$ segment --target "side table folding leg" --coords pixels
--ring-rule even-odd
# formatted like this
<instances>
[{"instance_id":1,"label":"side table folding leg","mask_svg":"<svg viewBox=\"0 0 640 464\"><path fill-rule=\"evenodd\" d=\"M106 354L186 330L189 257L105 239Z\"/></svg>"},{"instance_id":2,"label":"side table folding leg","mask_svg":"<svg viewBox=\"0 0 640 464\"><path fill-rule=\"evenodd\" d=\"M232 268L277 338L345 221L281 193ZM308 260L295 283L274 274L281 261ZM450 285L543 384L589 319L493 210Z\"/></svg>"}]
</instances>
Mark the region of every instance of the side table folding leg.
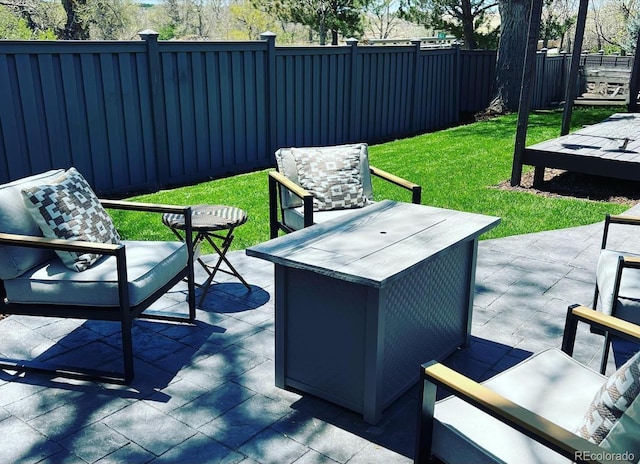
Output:
<instances>
[{"instance_id":1,"label":"side table folding leg","mask_svg":"<svg viewBox=\"0 0 640 464\"><path fill-rule=\"evenodd\" d=\"M193 242L195 251L199 248L205 240L210 244L218 256L214 265L207 264L198 255L197 260L208 274L206 281L198 286L203 290L199 303L201 305L217 272L220 272L235 276L250 291L251 287L229 261L226 255L233 241L235 228L245 223L247 219L246 211L235 207L220 205L199 205L192 207L192 228L195 235ZM165 214L162 222L167 226L182 240L185 226L183 217L179 215ZM221 240L218 245L213 239ZM227 269L221 267L224 262Z\"/></svg>"}]
</instances>

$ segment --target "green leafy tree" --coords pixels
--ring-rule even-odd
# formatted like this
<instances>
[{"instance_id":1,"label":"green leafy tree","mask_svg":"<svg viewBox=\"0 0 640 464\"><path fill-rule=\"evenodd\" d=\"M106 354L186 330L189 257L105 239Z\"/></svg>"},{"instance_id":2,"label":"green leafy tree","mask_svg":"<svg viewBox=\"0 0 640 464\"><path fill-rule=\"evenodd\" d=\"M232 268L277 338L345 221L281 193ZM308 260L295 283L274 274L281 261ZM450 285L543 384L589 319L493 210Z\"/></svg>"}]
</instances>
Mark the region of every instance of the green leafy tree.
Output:
<instances>
[{"instance_id":1,"label":"green leafy tree","mask_svg":"<svg viewBox=\"0 0 640 464\"><path fill-rule=\"evenodd\" d=\"M23 40L37 39L38 40L56 40L56 35L52 29L33 21L29 12L35 15L37 11L36 6L27 2L14 3L10 5L4 5L0 1L0 39Z\"/></svg>"},{"instance_id":2,"label":"green leafy tree","mask_svg":"<svg viewBox=\"0 0 640 464\"><path fill-rule=\"evenodd\" d=\"M0 39L23 40L31 39L33 34L32 30L29 28L26 20L16 15L12 10L5 6L0 5Z\"/></svg>"},{"instance_id":3,"label":"green leafy tree","mask_svg":"<svg viewBox=\"0 0 640 464\"><path fill-rule=\"evenodd\" d=\"M64 28L59 35L61 39L78 40L88 40L90 37L89 25L82 21L80 17L80 11L87 5L87 0L61 0L64 9L66 14L66 22Z\"/></svg>"},{"instance_id":4,"label":"green leafy tree","mask_svg":"<svg viewBox=\"0 0 640 464\"><path fill-rule=\"evenodd\" d=\"M63 28L65 20L64 12L60 3L40 0L0 0L0 5L17 17L25 21L28 28L31 32L31 38L52 40L56 38L56 32ZM24 36L25 32L21 24L16 26L16 34Z\"/></svg>"},{"instance_id":5,"label":"green leafy tree","mask_svg":"<svg viewBox=\"0 0 640 464\"><path fill-rule=\"evenodd\" d=\"M82 24L89 26L90 36L93 39L108 40L129 39L136 35L136 15L139 7L130 0L90 0L85 4L77 7L77 14Z\"/></svg>"},{"instance_id":6,"label":"green leafy tree","mask_svg":"<svg viewBox=\"0 0 640 464\"><path fill-rule=\"evenodd\" d=\"M249 40L257 40L260 34L266 31L275 32L278 36L282 36L281 31L279 26L275 20L263 11L257 8L250 1L239 1L229 6L229 10L232 20L234 28L230 32L230 39Z\"/></svg>"},{"instance_id":7,"label":"green leafy tree","mask_svg":"<svg viewBox=\"0 0 640 464\"><path fill-rule=\"evenodd\" d=\"M253 0L254 4L259 8L268 13L274 15L282 21L299 23L307 26L319 35L320 44L325 46L328 33L331 35L331 45L337 45L339 36L359 38L363 32L365 11L370 0Z\"/></svg>"},{"instance_id":8,"label":"green leafy tree","mask_svg":"<svg viewBox=\"0 0 640 464\"><path fill-rule=\"evenodd\" d=\"M447 32L463 40L463 48L472 50L478 48L478 44L489 45L497 36L497 31L490 28L489 21L491 12L495 10L498 3L494 0L405 0L401 8L402 17L406 19L434 30Z\"/></svg>"},{"instance_id":9,"label":"green leafy tree","mask_svg":"<svg viewBox=\"0 0 640 464\"><path fill-rule=\"evenodd\" d=\"M623 45L625 51L632 55L636 56L636 47L637 43L638 35L640 31L640 15L636 14L631 17L627 25L627 38Z\"/></svg>"},{"instance_id":10,"label":"green leafy tree","mask_svg":"<svg viewBox=\"0 0 640 464\"><path fill-rule=\"evenodd\" d=\"M543 8L541 17L540 32L540 38L543 42L543 47L548 49L549 40L561 40L560 47L562 49L564 45L564 39L567 33L575 23L577 18L573 12L573 8L564 0L544 0Z\"/></svg>"}]
</instances>

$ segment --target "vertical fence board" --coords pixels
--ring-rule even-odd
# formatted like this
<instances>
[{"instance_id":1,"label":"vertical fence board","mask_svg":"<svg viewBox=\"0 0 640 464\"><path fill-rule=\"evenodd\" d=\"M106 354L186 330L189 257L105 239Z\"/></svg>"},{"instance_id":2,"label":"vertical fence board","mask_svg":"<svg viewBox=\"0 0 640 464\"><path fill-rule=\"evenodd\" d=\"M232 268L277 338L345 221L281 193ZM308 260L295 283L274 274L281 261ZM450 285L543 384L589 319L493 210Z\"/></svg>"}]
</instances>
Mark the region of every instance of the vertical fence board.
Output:
<instances>
[{"instance_id":1,"label":"vertical fence board","mask_svg":"<svg viewBox=\"0 0 640 464\"><path fill-rule=\"evenodd\" d=\"M205 78L207 93L207 106L210 111L208 121L210 144L210 157L209 166L214 172L220 169L223 165L223 159L222 128L222 113L217 109L221 107L221 94L219 57L219 53L208 52L206 56L206 71Z\"/></svg>"},{"instance_id":2,"label":"vertical fence board","mask_svg":"<svg viewBox=\"0 0 640 464\"><path fill-rule=\"evenodd\" d=\"M71 53L63 53L59 56L61 73L59 77L62 87L64 102L61 106L67 111L61 111L61 117L64 117L68 132L66 136L69 149L70 164L77 167L80 172L92 171L92 158L86 155L91 153L89 139L89 129L84 108L84 100L82 92L82 76L79 69L79 57Z\"/></svg>"},{"instance_id":3,"label":"vertical fence board","mask_svg":"<svg viewBox=\"0 0 640 464\"><path fill-rule=\"evenodd\" d=\"M43 108L43 112L38 115L34 115L46 128L46 132L48 142L47 149L49 156L47 163L49 166L43 166L44 170L50 167L65 167L71 165L71 161L68 138L63 135L67 133L66 120L59 112L64 109L64 106L60 105L61 97L60 79L57 78L57 72L52 55L38 55L37 60L40 84L42 88ZM51 147L56 147L56 156L54 161L54 151Z\"/></svg>"},{"instance_id":4,"label":"vertical fence board","mask_svg":"<svg viewBox=\"0 0 640 464\"><path fill-rule=\"evenodd\" d=\"M11 91L13 87L12 82L10 68L10 62L12 58L7 59L5 54L0 55L0 101L2 101L2 105L0 105L0 131L2 136L0 146L2 149L3 183L7 181L28 175L32 173L28 154L23 151L21 142L23 138L20 133L19 129L19 125L17 121L18 109L14 101L18 96Z\"/></svg>"}]
</instances>

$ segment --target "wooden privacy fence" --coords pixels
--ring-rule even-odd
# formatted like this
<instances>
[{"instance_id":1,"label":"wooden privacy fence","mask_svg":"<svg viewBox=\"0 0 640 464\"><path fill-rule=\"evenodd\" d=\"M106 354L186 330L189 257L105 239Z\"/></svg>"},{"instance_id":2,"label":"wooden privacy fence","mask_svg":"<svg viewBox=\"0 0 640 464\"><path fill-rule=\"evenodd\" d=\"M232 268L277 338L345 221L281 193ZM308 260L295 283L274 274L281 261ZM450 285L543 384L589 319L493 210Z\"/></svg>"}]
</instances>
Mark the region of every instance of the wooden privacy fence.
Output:
<instances>
[{"instance_id":1,"label":"wooden privacy fence","mask_svg":"<svg viewBox=\"0 0 640 464\"><path fill-rule=\"evenodd\" d=\"M360 141L374 143L456 125L462 112L477 112L485 107L491 99L496 51L484 52L421 48L418 40L407 46L359 46L355 40L338 47L276 47L274 34L265 33L258 42L158 42L156 33L142 32L140 41L121 42L39 41L18 42L0 41L0 183L56 167L77 166L101 195L116 196L134 192L149 191L272 166L272 155L278 147L339 144ZM547 64L533 108L543 108L563 81L560 69Z\"/></svg>"}]
</instances>

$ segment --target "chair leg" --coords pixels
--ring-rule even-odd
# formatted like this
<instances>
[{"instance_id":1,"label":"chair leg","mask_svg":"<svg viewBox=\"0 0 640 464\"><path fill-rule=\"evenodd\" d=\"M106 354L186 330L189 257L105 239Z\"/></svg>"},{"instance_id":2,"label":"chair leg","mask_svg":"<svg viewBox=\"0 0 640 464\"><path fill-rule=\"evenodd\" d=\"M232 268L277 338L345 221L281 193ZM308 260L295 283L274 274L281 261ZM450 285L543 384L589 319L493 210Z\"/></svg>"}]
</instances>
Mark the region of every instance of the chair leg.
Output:
<instances>
[{"instance_id":1,"label":"chair leg","mask_svg":"<svg viewBox=\"0 0 640 464\"><path fill-rule=\"evenodd\" d=\"M611 343L609 332L604 334L603 351L600 366L600 373L604 375L606 371L610 351Z\"/></svg>"},{"instance_id":2,"label":"chair leg","mask_svg":"<svg viewBox=\"0 0 640 464\"><path fill-rule=\"evenodd\" d=\"M416 446L414 464L424 464L431 461L434 412L437 388L436 385L428 380L425 374L425 369L430 363L426 363L421 368L420 397L420 404L416 435Z\"/></svg>"},{"instance_id":3,"label":"chair leg","mask_svg":"<svg viewBox=\"0 0 640 464\"><path fill-rule=\"evenodd\" d=\"M121 321L121 331L123 355L124 373L124 383L128 384L133 380L134 374L133 344L132 339L132 321L127 317Z\"/></svg>"},{"instance_id":4,"label":"chair leg","mask_svg":"<svg viewBox=\"0 0 640 464\"><path fill-rule=\"evenodd\" d=\"M270 235L271 239L278 237L279 228L278 219L278 187L275 180L269 175L269 213Z\"/></svg>"}]
</instances>

